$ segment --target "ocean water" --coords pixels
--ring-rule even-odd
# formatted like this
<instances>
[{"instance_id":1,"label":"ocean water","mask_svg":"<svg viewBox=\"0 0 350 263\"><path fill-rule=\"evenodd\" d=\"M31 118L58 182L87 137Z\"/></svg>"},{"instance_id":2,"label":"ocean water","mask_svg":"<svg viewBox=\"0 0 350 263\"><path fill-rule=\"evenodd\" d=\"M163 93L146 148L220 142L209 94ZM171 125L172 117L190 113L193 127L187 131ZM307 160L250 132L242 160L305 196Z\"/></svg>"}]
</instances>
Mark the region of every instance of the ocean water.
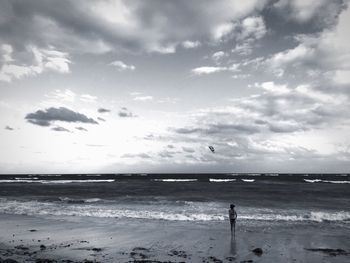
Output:
<instances>
[{"instance_id":1,"label":"ocean water","mask_svg":"<svg viewBox=\"0 0 350 263\"><path fill-rule=\"evenodd\" d=\"M196 223L220 223L228 220L228 208L230 203L235 203L239 221L248 224L331 224L338 226L350 228L350 176L345 174L334 175L268 174L165 174L131 174L125 175L117 174L57 175L0 175L0 213L60 218L79 217L87 217L146 220L190 221Z\"/></svg>"}]
</instances>

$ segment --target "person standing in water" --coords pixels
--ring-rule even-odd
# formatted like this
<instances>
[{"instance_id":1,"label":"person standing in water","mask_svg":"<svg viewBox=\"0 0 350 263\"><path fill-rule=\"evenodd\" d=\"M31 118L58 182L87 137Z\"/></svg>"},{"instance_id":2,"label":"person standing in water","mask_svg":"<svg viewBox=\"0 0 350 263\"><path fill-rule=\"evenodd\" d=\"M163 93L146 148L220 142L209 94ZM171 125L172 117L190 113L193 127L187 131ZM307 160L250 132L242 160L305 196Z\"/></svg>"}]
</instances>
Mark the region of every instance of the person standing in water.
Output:
<instances>
[{"instance_id":1,"label":"person standing in water","mask_svg":"<svg viewBox=\"0 0 350 263\"><path fill-rule=\"evenodd\" d=\"M229 217L231 228L231 236L233 231L234 235L235 235L235 227L237 216L237 214L234 208L236 206L233 204L230 205L229 213Z\"/></svg>"}]
</instances>

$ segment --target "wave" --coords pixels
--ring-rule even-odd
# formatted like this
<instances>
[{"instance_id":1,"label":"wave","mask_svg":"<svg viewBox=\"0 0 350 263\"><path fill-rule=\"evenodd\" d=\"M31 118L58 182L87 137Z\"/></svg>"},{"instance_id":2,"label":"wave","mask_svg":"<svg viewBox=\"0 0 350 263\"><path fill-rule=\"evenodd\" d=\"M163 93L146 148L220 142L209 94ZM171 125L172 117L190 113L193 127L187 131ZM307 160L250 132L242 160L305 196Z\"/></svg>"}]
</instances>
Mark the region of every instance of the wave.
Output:
<instances>
[{"instance_id":1,"label":"wave","mask_svg":"<svg viewBox=\"0 0 350 263\"><path fill-rule=\"evenodd\" d=\"M39 183L42 181L40 180L24 179L10 179L6 180L6 179L4 180L0 180L0 183L33 183L37 182L35 183Z\"/></svg>"},{"instance_id":2,"label":"wave","mask_svg":"<svg viewBox=\"0 0 350 263\"><path fill-rule=\"evenodd\" d=\"M16 177L13 179L18 180L27 180L27 179L20 177ZM40 178L37 177L30 177L30 180L36 180Z\"/></svg>"},{"instance_id":3,"label":"wave","mask_svg":"<svg viewBox=\"0 0 350 263\"><path fill-rule=\"evenodd\" d=\"M126 218L156 220L179 221L192 221L196 222L209 221L228 221L228 216L226 203L208 202L192 202L188 201L179 203L170 201L165 203L159 202L145 203L141 202L127 203L122 203L119 201L113 201L105 202L99 198L83 199L81 200L62 197L59 202L55 201L51 202L47 201L30 201L8 200L5 198L0 198L0 210L2 213L45 217L50 216L61 216L63 217L70 216L108 218ZM345 224L350 224L350 212L346 211L314 211L300 210L278 209L269 209L245 207L239 207L238 211L238 220L250 222L260 221L275 222L309 222L313 223L332 222L337 222Z\"/></svg>"},{"instance_id":4,"label":"wave","mask_svg":"<svg viewBox=\"0 0 350 263\"><path fill-rule=\"evenodd\" d=\"M76 183L94 183L111 182L115 182L115 179L89 179L85 180L45 180L41 183L48 184L59 184Z\"/></svg>"},{"instance_id":5,"label":"wave","mask_svg":"<svg viewBox=\"0 0 350 263\"><path fill-rule=\"evenodd\" d=\"M346 184L350 183L350 181L346 181L334 180L330 180L314 179L302 179L306 182L311 183L326 183L341 184Z\"/></svg>"},{"instance_id":6,"label":"wave","mask_svg":"<svg viewBox=\"0 0 350 263\"><path fill-rule=\"evenodd\" d=\"M94 203L102 201L100 198L96 198L80 199L75 199L67 197L59 197L58 199L61 201L68 203L74 204L85 203Z\"/></svg>"},{"instance_id":7,"label":"wave","mask_svg":"<svg viewBox=\"0 0 350 263\"><path fill-rule=\"evenodd\" d=\"M297 222L308 221L321 223L322 222L330 222L334 221L335 222L337 221L346 222L350 221L350 213L342 211L343 212L336 212L332 213L328 212L311 212L306 214L296 215L277 214L275 215L270 214L266 215L244 215L240 216L240 218L249 220L253 220L276 221L288 221Z\"/></svg>"},{"instance_id":8,"label":"wave","mask_svg":"<svg viewBox=\"0 0 350 263\"><path fill-rule=\"evenodd\" d=\"M236 181L236 179L216 179L210 178L209 181L212 182L229 182Z\"/></svg>"},{"instance_id":9,"label":"wave","mask_svg":"<svg viewBox=\"0 0 350 263\"><path fill-rule=\"evenodd\" d=\"M187 182L198 181L198 179L153 179L153 181L157 181L168 182Z\"/></svg>"},{"instance_id":10,"label":"wave","mask_svg":"<svg viewBox=\"0 0 350 263\"><path fill-rule=\"evenodd\" d=\"M256 180L254 179L241 179L242 181L247 182L253 182Z\"/></svg>"},{"instance_id":11,"label":"wave","mask_svg":"<svg viewBox=\"0 0 350 263\"><path fill-rule=\"evenodd\" d=\"M7 180L0 180L0 183L32 183L51 184L60 184L79 183L96 183L109 182L113 182L116 180L114 179L97 179L77 180L41 180L23 179L11 179Z\"/></svg>"}]
</instances>

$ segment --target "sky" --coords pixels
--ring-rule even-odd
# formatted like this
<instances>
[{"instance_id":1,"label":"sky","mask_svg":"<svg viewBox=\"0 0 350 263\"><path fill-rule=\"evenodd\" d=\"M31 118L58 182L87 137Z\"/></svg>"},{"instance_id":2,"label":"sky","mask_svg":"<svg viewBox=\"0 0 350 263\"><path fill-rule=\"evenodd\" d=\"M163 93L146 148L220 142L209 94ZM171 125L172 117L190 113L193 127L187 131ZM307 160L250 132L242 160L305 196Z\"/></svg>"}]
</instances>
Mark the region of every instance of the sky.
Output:
<instances>
[{"instance_id":1,"label":"sky","mask_svg":"<svg viewBox=\"0 0 350 263\"><path fill-rule=\"evenodd\" d=\"M137 0L51 0L2 0L0 4L0 173L126 173L207 172L318 173L345 173L350 171L350 33L350 11L347 0ZM214 154L208 148L211 144L216 149Z\"/></svg>"}]
</instances>

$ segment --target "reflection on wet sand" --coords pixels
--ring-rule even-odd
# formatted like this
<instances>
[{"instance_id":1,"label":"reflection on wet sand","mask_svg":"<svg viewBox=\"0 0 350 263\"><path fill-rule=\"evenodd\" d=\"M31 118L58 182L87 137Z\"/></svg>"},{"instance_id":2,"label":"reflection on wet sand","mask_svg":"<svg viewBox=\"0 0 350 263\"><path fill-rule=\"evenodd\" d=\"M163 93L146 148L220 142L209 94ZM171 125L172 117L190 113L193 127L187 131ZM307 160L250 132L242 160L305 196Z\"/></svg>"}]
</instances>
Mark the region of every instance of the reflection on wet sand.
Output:
<instances>
[{"instance_id":1,"label":"reflection on wet sand","mask_svg":"<svg viewBox=\"0 0 350 263\"><path fill-rule=\"evenodd\" d=\"M230 246L230 252L235 258L237 255L237 247L236 240L235 236L231 235Z\"/></svg>"}]
</instances>

